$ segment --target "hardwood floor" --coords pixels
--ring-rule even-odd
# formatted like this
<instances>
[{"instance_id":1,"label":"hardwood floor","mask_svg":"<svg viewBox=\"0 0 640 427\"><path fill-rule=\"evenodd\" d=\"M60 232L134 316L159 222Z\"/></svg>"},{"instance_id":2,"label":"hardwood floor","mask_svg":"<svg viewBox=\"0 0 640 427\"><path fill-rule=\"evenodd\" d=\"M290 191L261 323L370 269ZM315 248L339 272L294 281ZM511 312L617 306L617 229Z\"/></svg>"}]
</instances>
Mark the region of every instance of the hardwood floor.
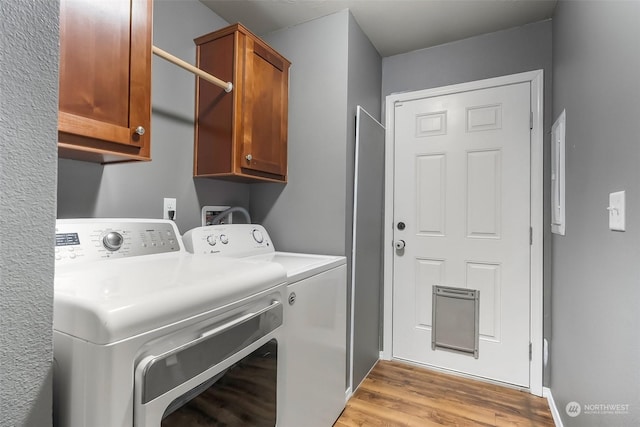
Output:
<instances>
[{"instance_id":1,"label":"hardwood floor","mask_svg":"<svg viewBox=\"0 0 640 427\"><path fill-rule=\"evenodd\" d=\"M372 426L421 426L553 426L555 426L546 399L534 396L524 392L500 386L432 371L399 362L380 361L363 382L349 401L334 427Z\"/></svg>"}]
</instances>

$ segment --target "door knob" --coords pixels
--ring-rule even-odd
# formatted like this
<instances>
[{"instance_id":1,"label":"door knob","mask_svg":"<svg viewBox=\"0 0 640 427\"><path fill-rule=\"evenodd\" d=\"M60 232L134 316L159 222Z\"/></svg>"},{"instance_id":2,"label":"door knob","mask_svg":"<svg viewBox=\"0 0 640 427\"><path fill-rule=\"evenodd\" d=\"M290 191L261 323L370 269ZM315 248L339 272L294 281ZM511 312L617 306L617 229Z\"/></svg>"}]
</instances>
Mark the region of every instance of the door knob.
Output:
<instances>
[{"instance_id":1,"label":"door knob","mask_svg":"<svg viewBox=\"0 0 640 427\"><path fill-rule=\"evenodd\" d=\"M394 245L396 250L402 250L404 249L406 245L404 240L397 240Z\"/></svg>"}]
</instances>

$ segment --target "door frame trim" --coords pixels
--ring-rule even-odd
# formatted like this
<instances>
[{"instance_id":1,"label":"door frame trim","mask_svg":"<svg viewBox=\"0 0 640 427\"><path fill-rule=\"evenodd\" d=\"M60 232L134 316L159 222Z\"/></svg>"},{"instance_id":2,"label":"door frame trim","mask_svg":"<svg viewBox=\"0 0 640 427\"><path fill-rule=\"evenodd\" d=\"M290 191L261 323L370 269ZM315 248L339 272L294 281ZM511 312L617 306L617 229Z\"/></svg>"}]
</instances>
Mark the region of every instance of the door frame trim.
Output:
<instances>
[{"instance_id":1,"label":"door frame trim","mask_svg":"<svg viewBox=\"0 0 640 427\"><path fill-rule=\"evenodd\" d=\"M530 257L530 335L532 346L532 356L530 364L530 379L529 390L531 394L542 396L543 388L543 231L543 156L544 138L543 115L543 69L528 72L435 88L388 95L386 101L385 123L386 127L385 178L385 201L384 256L383 344L382 359L392 360L393 326L393 244L394 156L395 144L394 137L395 129L394 104L427 97L433 97L500 86L529 82L531 86L531 110L533 114L533 128L531 132L531 187L530 200L531 206L530 223L533 230Z\"/></svg>"}]
</instances>

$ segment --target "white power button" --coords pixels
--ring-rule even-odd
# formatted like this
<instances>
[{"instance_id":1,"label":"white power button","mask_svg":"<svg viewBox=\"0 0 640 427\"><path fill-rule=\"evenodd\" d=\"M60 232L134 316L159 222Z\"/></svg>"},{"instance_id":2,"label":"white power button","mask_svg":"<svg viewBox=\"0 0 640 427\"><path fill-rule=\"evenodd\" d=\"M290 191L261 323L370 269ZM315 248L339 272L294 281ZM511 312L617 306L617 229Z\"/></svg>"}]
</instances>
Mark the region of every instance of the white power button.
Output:
<instances>
[{"instance_id":1,"label":"white power button","mask_svg":"<svg viewBox=\"0 0 640 427\"><path fill-rule=\"evenodd\" d=\"M256 242L259 243L263 243L264 239L264 237L260 230L256 229L255 228L252 232L253 237Z\"/></svg>"}]
</instances>

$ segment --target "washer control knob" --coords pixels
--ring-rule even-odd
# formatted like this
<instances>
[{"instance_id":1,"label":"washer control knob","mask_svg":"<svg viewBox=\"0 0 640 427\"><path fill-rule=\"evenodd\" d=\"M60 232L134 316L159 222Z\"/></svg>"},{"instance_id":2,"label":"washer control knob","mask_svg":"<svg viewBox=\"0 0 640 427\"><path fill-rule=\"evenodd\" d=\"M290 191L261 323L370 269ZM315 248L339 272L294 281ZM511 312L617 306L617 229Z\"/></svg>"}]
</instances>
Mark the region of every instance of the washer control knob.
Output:
<instances>
[{"instance_id":1,"label":"washer control knob","mask_svg":"<svg viewBox=\"0 0 640 427\"><path fill-rule=\"evenodd\" d=\"M110 231L104 236L102 240L103 245L107 250L112 251L116 251L120 249L123 243L124 237L119 233L114 231Z\"/></svg>"},{"instance_id":2,"label":"washer control knob","mask_svg":"<svg viewBox=\"0 0 640 427\"><path fill-rule=\"evenodd\" d=\"M254 239L257 243L263 243L264 239L264 237L260 230L256 229L255 228L252 232L252 235Z\"/></svg>"},{"instance_id":3,"label":"washer control knob","mask_svg":"<svg viewBox=\"0 0 640 427\"><path fill-rule=\"evenodd\" d=\"M214 246L216 243L216 236L214 235L208 235L206 239L208 244L211 246Z\"/></svg>"},{"instance_id":4,"label":"washer control knob","mask_svg":"<svg viewBox=\"0 0 640 427\"><path fill-rule=\"evenodd\" d=\"M297 296L296 296L295 292L291 292L288 297L288 301L289 305L294 305L296 301Z\"/></svg>"},{"instance_id":5,"label":"washer control knob","mask_svg":"<svg viewBox=\"0 0 640 427\"><path fill-rule=\"evenodd\" d=\"M228 241L228 236L224 234L221 234L219 238L221 243L226 245L227 244L229 240Z\"/></svg>"}]
</instances>

